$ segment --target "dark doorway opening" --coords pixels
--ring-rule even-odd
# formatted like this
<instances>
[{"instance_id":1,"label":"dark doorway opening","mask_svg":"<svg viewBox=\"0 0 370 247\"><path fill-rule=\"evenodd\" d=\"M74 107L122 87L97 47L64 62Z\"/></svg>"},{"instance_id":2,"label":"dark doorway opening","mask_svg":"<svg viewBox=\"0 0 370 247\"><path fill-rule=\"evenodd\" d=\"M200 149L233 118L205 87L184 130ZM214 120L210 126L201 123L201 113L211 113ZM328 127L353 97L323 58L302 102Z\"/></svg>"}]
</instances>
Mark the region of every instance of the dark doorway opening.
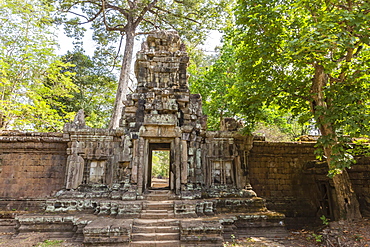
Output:
<instances>
[{"instance_id":1,"label":"dark doorway opening","mask_svg":"<svg viewBox=\"0 0 370 247\"><path fill-rule=\"evenodd\" d=\"M170 143L151 143L149 146L149 167L148 165L150 177L148 175L148 187L151 189L170 189L170 178L171 180L170 171L170 165L171 161L170 150Z\"/></svg>"},{"instance_id":2,"label":"dark doorway opening","mask_svg":"<svg viewBox=\"0 0 370 247\"><path fill-rule=\"evenodd\" d=\"M320 215L324 215L327 218L332 220L334 219L333 214L332 208L331 191L330 187L329 182L325 181L322 181L318 182L318 185L320 193L320 200L319 198L320 206L320 211L321 211Z\"/></svg>"}]
</instances>

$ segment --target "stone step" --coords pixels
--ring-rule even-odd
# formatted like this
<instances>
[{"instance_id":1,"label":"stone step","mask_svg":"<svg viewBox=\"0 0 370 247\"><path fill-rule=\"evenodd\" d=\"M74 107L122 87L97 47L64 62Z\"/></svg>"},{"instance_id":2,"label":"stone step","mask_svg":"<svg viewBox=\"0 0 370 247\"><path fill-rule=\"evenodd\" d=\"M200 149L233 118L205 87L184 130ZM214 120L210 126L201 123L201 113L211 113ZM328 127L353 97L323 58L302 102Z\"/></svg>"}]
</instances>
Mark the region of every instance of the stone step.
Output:
<instances>
[{"instance_id":1,"label":"stone step","mask_svg":"<svg viewBox=\"0 0 370 247\"><path fill-rule=\"evenodd\" d=\"M133 219L116 219L101 217L97 217L86 225L83 230L84 240L83 242L84 246L127 246L130 240L130 235L131 227L133 223Z\"/></svg>"},{"instance_id":2,"label":"stone step","mask_svg":"<svg viewBox=\"0 0 370 247\"><path fill-rule=\"evenodd\" d=\"M174 195L158 194L154 194L152 195L147 195L145 196L145 200L154 201L166 201L170 199L173 199L174 197Z\"/></svg>"},{"instance_id":3,"label":"stone step","mask_svg":"<svg viewBox=\"0 0 370 247\"><path fill-rule=\"evenodd\" d=\"M179 233L134 233L132 234L131 235L131 240L134 241L162 241L175 240L179 240L180 236Z\"/></svg>"},{"instance_id":4,"label":"stone step","mask_svg":"<svg viewBox=\"0 0 370 247\"><path fill-rule=\"evenodd\" d=\"M143 219L169 219L174 218L174 213L166 211L167 212L143 212L140 214L140 218Z\"/></svg>"},{"instance_id":5,"label":"stone step","mask_svg":"<svg viewBox=\"0 0 370 247\"><path fill-rule=\"evenodd\" d=\"M17 225L17 221L14 219L0 219L0 233L12 233L16 231L15 229Z\"/></svg>"},{"instance_id":6,"label":"stone step","mask_svg":"<svg viewBox=\"0 0 370 247\"><path fill-rule=\"evenodd\" d=\"M146 200L155 201L168 201L169 199L173 199L175 198L175 194L172 191L168 190L149 190L144 196Z\"/></svg>"},{"instance_id":7,"label":"stone step","mask_svg":"<svg viewBox=\"0 0 370 247\"><path fill-rule=\"evenodd\" d=\"M173 191L166 189L151 189L146 192L149 194L166 194L171 195L169 194L174 194Z\"/></svg>"},{"instance_id":8,"label":"stone step","mask_svg":"<svg viewBox=\"0 0 370 247\"><path fill-rule=\"evenodd\" d=\"M169 210L165 209L144 209L146 210L142 210L141 213L150 214L156 214L169 213Z\"/></svg>"},{"instance_id":9,"label":"stone step","mask_svg":"<svg viewBox=\"0 0 370 247\"><path fill-rule=\"evenodd\" d=\"M134 225L133 229L133 233L178 233L179 231L179 227L177 226L138 226Z\"/></svg>"},{"instance_id":10,"label":"stone step","mask_svg":"<svg viewBox=\"0 0 370 247\"><path fill-rule=\"evenodd\" d=\"M173 241L135 241L130 243L130 247L132 246L133 247L179 247L180 245L180 241L176 240L171 240Z\"/></svg>"},{"instance_id":11,"label":"stone step","mask_svg":"<svg viewBox=\"0 0 370 247\"><path fill-rule=\"evenodd\" d=\"M173 210L173 206L174 207L173 201L163 201L159 202L153 201L148 201L143 204L143 209L146 210L160 210L164 209L169 210Z\"/></svg>"},{"instance_id":12,"label":"stone step","mask_svg":"<svg viewBox=\"0 0 370 247\"><path fill-rule=\"evenodd\" d=\"M134 226L158 226L156 227L163 226L177 226L179 225L179 221L174 219L135 219L134 224Z\"/></svg>"}]
</instances>

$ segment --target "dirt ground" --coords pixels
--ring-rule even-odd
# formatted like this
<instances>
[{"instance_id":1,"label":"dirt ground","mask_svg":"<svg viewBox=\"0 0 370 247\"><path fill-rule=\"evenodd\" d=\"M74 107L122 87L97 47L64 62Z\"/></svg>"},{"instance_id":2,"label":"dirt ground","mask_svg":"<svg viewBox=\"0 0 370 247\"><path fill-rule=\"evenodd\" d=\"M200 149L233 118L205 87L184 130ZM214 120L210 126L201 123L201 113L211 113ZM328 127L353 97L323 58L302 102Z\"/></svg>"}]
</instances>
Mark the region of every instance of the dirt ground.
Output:
<instances>
[{"instance_id":1,"label":"dirt ground","mask_svg":"<svg viewBox=\"0 0 370 247\"><path fill-rule=\"evenodd\" d=\"M278 239L255 238L251 238L239 240L235 240L224 244L225 247L229 247L233 246L240 247L320 247L370 247L370 219L365 218L355 222L332 222L328 225L314 230L307 230L303 229L297 230L290 230L287 237ZM62 247L80 247L84 245L65 241L46 240L46 238L43 234L37 233L30 233L22 236L22 238L17 238L11 239L8 233L0 233L0 247L29 247L34 246L41 247L45 246Z\"/></svg>"},{"instance_id":2,"label":"dirt ground","mask_svg":"<svg viewBox=\"0 0 370 247\"><path fill-rule=\"evenodd\" d=\"M290 230L287 237L275 240L260 238L252 238L240 240L235 240L234 242L225 244L226 247L232 246L243 247L247 246L254 247L327 247L370 247L370 219L366 218L353 222L330 222L329 224L314 230L307 230L303 229L299 230Z\"/></svg>"}]
</instances>

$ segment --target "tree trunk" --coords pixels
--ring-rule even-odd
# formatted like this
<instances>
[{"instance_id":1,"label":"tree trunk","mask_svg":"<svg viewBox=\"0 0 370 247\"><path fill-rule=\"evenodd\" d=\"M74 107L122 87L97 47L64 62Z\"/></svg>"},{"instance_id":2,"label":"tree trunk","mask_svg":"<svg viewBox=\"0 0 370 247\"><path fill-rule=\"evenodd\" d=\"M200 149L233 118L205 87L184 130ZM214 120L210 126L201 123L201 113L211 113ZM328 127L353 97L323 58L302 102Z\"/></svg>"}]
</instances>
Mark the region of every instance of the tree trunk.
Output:
<instances>
[{"instance_id":1,"label":"tree trunk","mask_svg":"<svg viewBox=\"0 0 370 247\"><path fill-rule=\"evenodd\" d=\"M336 198L338 207L339 215L338 214L339 219L349 220L360 219L362 216L359 207L359 203L356 194L353 189L353 187L348 174L347 170L344 169L341 174L338 174L333 177L333 180L336 193Z\"/></svg>"},{"instance_id":2,"label":"tree trunk","mask_svg":"<svg viewBox=\"0 0 370 247\"><path fill-rule=\"evenodd\" d=\"M315 117L322 136L333 138L333 144L323 147L329 169L333 169L332 158L333 153L332 146L337 140L334 128L328 120L327 122L326 116L327 112L323 111L320 115L316 113L318 108L327 110L328 106L327 102L331 100L326 98L323 91L327 81L327 76L322 65L315 65L315 73L312 84L312 95L311 110ZM336 215L336 220L352 220L361 218L361 214L359 208L359 204L347 171L344 169L341 173L334 176L333 181L336 194L335 202L337 214Z\"/></svg>"},{"instance_id":3,"label":"tree trunk","mask_svg":"<svg viewBox=\"0 0 370 247\"><path fill-rule=\"evenodd\" d=\"M134 27L127 29L126 35L126 39L125 48L122 64L119 81L115 101L112 116L111 121L110 119L109 129L115 129L119 127L119 122L121 118L123 107L123 101L126 100L126 95L128 92L129 74L131 67L134 47L135 29Z\"/></svg>"}]
</instances>

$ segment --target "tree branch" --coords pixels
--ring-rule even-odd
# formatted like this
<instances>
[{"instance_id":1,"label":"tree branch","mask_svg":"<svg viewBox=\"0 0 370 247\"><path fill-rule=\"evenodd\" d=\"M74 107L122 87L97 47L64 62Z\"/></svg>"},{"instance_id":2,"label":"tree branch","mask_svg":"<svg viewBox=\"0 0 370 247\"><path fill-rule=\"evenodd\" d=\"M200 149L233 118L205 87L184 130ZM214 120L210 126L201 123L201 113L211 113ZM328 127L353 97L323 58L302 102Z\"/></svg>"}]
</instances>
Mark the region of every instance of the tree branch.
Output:
<instances>
[{"instance_id":1,"label":"tree branch","mask_svg":"<svg viewBox=\"0 0 370 247\"><path fill-rule=\"evenodd\" d=\"M160 27L151 21L144 18L143 19L142 21L146 22L150 24L155 28L157 29Z\"/></svg>"},{"instance_id":2,"label":"tree branch","mask_svg":"<svg viewBox=\"0 0 370 247\"><path fill-rule=\"evenodd\" d=\"M176 17L183 18L196 23L198 24L202 24L201 23L193 19L188 17L175 14L169 11L164 9L157 6L154 6L155 9L156 7L156 9L164 12L168 14L172 15Z\"/></svg>"},{"instance_id":3,"label":"tree branch","mask_svg":"<svg viewBox=\"0 0 370 247\"><path fill-rule=\"evenodd\" d=\"M137 7L136 1L135 0L131 1L132 0L127 0L128 4L131 10L132 9L136 9Z\"/></svg>"},{"instance_id":4,"label":"tree branch","mask_svg":"<svg viewBox=\"0 0 370 247\"><path fill-rule=\"evenodd\" d=\"M112 5L108 3L106 3L106 0L102 0L102 2L105 7L105 9L111 9L116 10L122 14L127 18L129 18L129 14L130 15L128 10L121 8L117 6Z\"/></svg>"},{"instance_id":5,"label":"tree branch","mask_svg":"<svg viewBox=\"0 0 370 247\"><path fill-rule=\"evenodd\" d=\"M359 46L358 47L356 51L353 55L353 57L357 57L357 56L362 49L364 47L361 45Z\"/></svg>"},{"instance_id":6,"label":"tree branch","mask_svg":"<svg viewBox=\"0 0 370 247\"><path fill-rule=\"evenodd\" d=\"M138 16L138 17L134 22L134 27L136 28L144 18L144 15L150 10L154 7L155 7L155 5L158 1L159 0L154 0L145 7L143 9Z\"/></svg>"},{"instance_id":7,"label":"tree branch","mask_svg":"<svg viewBox=\"0 0 370 247\"><path fill-rule=\"evenodd\" d=\"M176 30L175 26L171 23L168 22L163 18L162 17L161 21L172 27L172 28ZM148 11L157 16L158 16L158 13L152 10L150 10Z\"/></svg>"},{"instance_id":8,"label":"tree branch","mask_svg":"<svg viewBox=\"0 0 370 247\"><path fill-rule=\"evenodd\" d=\"M107 31L120 31L121 33L121 34L126 32L127 24L125 26L121 25L116 25L115 27L111 27L107 22L106 17L106 13L105 15L106 9L105 0L102 0L103 6L102 4L103 21L103 22L105 26ZM123 10L122 8L119 8L115 10L121 9L122 10ZM119 26L124 26L120 28L119 27Z\"/></svg>"},{"instance_id":9,"label":"tree branch","mask_svg":"<svg viewBox=\"0 0 370 247\"><path fill-rule=\"evenodd\" d=\"M81 25L92 22L93 21L102 13L103 9L104 8L100 8L100 9L92 18L88 19L87 17L77 13L70 11L68 12L74 14L78 16L80 16L86 19L88 21L84 22L80 22L76 24Z\"/></svg>"}]
</instances>

